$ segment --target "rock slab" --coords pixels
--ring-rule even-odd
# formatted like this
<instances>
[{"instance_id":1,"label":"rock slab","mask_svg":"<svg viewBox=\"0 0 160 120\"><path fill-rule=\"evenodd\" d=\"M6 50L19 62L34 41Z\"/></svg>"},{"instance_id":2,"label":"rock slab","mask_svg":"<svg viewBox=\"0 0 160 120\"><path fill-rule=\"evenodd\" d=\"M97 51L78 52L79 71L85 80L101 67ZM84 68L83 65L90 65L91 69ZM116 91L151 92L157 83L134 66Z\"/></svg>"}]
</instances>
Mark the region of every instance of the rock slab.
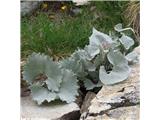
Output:
<instances>
[{"instance_id":1,"label":"rock slab","mask_svg":"<svg viewBox=\"0 0 160 120\"><path fill-rule=\"evenodd\" d=\"M53 103L39 106L32 100L30 96L26 97L21 97L21 120L78 120L80 116L80 109L76 103L71 103L69 104L63 103L57 104L59 103Z\"/></svg>"}]
</instances>

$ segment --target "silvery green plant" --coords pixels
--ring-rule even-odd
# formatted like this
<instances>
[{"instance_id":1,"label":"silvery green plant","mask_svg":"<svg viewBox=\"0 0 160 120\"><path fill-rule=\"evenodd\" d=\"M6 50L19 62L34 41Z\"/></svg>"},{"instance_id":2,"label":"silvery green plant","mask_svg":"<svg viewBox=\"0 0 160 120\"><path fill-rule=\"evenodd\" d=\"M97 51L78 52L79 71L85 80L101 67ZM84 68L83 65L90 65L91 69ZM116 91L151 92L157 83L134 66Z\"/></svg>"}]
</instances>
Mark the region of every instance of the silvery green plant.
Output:
<instances>
[{"instance_id":1,"label":"silvery green plant","mask_svg":"<svg viewBox=\"0 0 160 120\"><path fill-rule=\"evenodd\" d=\"M125 33L126 31L130 31L134 32L132 28L122 28L122 24L117 24L114 28L116 32L112 32L108 35L98 31L94 27L92 34L89 38L89 44L84 47L86 48L76 50L71 56L58 62L54 62L50 57L43 54L38 53L38 54L34 53L29 56L23 72L23 78L28 81L30 85L31 93L33 98L39 105L45 101L49 102L54 100L59 99L68 103L76 100L75 99L78 94L78 90L79 86L78 83L82 82L86 89L90 90L96 87L100 87L103 85L112 85L123 81L127 79L132 69L129 67L129 63L137 62L138 58L136 53L132 52L134 43L134 40Z\"/></svg>"},{"instance_id":2,"label":"silvery green plant","mask_svg":"<svg viewBox=\"0 0 160 120\"><path fill-rule=\"evenodd\" d=\"M77 79L75 74L71 71L68 69L61 69L59 64L55 62L54 63L50 57L43 54L37 53L39 54L33 53L28 58L26 65L24 66L23 77L29 83L33 100L37 102L39 105L43 103L45 101L49 102L59 99L68 103L73 102L78 94L78 89L79 87L77 83Z\"/></svg>"}]
</instances>

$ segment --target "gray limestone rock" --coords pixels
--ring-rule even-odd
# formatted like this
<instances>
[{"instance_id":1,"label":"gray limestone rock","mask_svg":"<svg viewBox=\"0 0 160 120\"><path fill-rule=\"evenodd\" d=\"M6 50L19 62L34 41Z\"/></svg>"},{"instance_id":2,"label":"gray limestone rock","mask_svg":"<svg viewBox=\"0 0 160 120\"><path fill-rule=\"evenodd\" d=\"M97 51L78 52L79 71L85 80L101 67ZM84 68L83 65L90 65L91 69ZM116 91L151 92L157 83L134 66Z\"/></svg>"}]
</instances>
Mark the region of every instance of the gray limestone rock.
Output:
<instances>
[{"instance_id":1,"label":"gray limestone rock","mask_svg":"<svg viewBox=\"0 0 160 120\"><path fill-rule=\"evenodd\" d=\"M52 103L44 105L39 106L32 100L30 96L28 97L21 97L21 119L24 120L78 120L80 116L80 114L79 110L80 110L77 104L75 103L65 104L67 103L59 103L61 104L56 103L52 104Z\"/></svg>"},{"instance_id":2,"label":"gray limestone rock","mask_svg":"<svg viewBox=\"0 0 160 120\"><path fill-rule=\"evenodd\" d=\"M34 10L39 6L40 2L41 1L21 1L21 15L24 16L33 12L33 10Z\"/></svg>"},{"instance_id":3,"label":"gray limestone rock","mask_svg":"<svg viewBox=\"0 0 160 120\"><path fill-rule=\"evenodd\" d=\"M106 114L94 116L89 116L84 120L139 120L139 105L135 105L137 106L122 107L108 111Z\"/></svg>"}]
</instances>

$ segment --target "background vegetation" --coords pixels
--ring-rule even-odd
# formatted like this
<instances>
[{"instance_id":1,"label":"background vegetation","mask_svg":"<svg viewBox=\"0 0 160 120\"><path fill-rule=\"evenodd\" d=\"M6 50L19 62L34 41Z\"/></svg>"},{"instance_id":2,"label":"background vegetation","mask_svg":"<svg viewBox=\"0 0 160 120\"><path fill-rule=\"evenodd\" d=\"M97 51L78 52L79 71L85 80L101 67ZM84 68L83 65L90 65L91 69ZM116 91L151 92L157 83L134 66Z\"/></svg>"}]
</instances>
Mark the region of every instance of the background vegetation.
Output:
<instances>
[{"instance_id":1,"label":"background vegetation","mask_svg":"<svg viewBox=\"0 0 160 120\"><path fill-rule=\"evenodd\" d=\"M123 12L127 9L129 2L107 1L102 1L100 2L92 2L88 5L77 7L71 2L44 2L40 7L40 8L30 15L21 18L21 58L24 59L33 52L42 52L47 54L53 57L62 57L67 56L73 52L77 47L83 48L88 42L88 39L91 34L93 27L102 32L107 33L118 23L122 23L126 26L127 24L125 18L125 14L131 14Z\"/></svg>"}]
</instances>

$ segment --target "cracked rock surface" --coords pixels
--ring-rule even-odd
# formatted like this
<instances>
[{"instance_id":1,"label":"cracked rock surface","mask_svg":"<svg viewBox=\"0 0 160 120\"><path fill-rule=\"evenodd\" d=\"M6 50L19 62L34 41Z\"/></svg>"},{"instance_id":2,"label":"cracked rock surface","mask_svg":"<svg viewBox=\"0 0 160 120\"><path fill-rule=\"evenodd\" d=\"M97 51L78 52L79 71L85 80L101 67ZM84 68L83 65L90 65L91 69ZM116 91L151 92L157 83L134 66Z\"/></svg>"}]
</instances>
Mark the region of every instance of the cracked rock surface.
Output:
<instances>
[{"instance_id":1,"label":"cracked rock surface","mask_svg":"<svg viewBox=\"0 0 160 120\"><path fill-rule=\"evenodd\" d=\"M140 93L139 89L140 85L139 76L139 63L137 63L131 66L132 70L132 71L128 79L128 80L122 82L111 86L103 86L102 88L96 96L91 102L91 104L89 108L88 107L88 112L85 113L85 115L81 116L81 120L139 120L139 111L140 97ZM136 48L135 50L139 55L139 48Z\"/></svg>"},{"instance_id":2,"label":"cracked rock surface","mask_svg":"<svg viewBox=\"0 0 160 120\"><path fill-rule=\"evenodd\" d=\"M75 103L66 104L66 103L55 104L54 102L54 104L50 104L38 106L31 98L30 96L26 97L21 97L21 120L43 120L41 119L46 120L78 120L80 116L80 114L79 110L80 110L77 104Z\"/></svg>"}]
</instances>

